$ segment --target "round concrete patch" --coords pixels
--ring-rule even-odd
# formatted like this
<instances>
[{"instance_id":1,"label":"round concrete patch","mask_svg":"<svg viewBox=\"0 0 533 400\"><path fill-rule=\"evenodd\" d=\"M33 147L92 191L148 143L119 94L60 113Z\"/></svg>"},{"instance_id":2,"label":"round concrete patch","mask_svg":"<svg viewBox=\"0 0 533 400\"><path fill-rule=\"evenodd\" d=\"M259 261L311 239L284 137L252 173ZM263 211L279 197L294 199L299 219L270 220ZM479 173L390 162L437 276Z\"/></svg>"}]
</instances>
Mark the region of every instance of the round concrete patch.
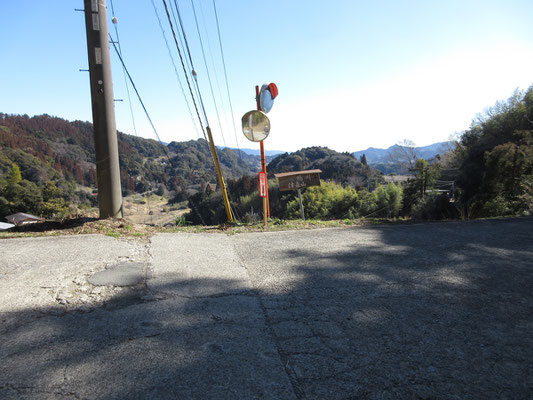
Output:
<instances>
[{"instance_id":1,"label":"round concrete patch","mask_svg":"<svg viewBox=\"0 0 533 400\"><path fill-rule=\"evenodd\" d=\"M89 283L96 286L133 286L141 282L144 278L144 264L140 263L121 263L104 270L96 273L92 276L88 278Z\"/></svg>"}]
</instances>

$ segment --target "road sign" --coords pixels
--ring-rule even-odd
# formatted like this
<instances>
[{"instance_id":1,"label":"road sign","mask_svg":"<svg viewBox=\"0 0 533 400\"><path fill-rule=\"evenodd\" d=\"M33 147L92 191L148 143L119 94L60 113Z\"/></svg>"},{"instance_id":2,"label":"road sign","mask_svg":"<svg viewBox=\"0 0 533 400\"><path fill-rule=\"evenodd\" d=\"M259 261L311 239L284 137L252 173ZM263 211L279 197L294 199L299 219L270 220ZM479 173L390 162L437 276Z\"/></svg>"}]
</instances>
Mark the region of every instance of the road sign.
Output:
<instances>
[{"instance_id":1,"label":"road sign","mask_svg":"<svg viewBox=\"0 0 533 400\"><path fill-rule=\"evenodd\" d=\"M292 172L275 174L275 176L279 182L279 190L281 191L296 190L312 186L320 186L320 173L322 172L319 168L314 170L298 171Z\"/></svg>"},{"instance_id":2,"label":"road sign","mask_svg":"<svg viewBox=\"0 0 533 400\"><path fill-rule=\"evenodd\" d=\"M266 173L262 172L259 172L259 191L260 197L265 197L267 196L266 191L267 193L267 178Z\"/></svg>"}]
</instances>

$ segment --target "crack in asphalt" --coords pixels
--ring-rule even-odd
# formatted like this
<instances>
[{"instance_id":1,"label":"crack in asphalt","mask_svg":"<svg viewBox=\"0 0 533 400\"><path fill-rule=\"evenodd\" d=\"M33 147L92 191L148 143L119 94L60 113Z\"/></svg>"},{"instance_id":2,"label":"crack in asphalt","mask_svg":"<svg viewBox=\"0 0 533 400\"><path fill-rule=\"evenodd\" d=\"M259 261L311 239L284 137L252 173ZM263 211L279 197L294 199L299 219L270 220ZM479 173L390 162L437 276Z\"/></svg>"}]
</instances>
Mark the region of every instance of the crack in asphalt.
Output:
<instances>
[{"instance_id":1,"label":"crack in asphalt","mask_svg":"<svg viewBox=\"0 0 533 400\"><path fill-rule=\"evenodd\" d=\"M272 339L277 353L291 386L294 396L298 399L305 399L306 397L304 392L300 386L297 378L293 371L289 366L289 360L286 360L281 349L280 340L274 331L273 324L269 316L260 293L255 287L249 270L243 257L238 251L234 240L231 240L232 245L240 265L244 268L253 288L252 292L257 299L263 315L266 327L270 336Z\"/></svg>"},{"instance_id":2,"label":"crack in asphalt","mask_svg":"<svg viewBox=\"0 0 533 400\"><path fill-rule=\"evenodd\" d=\"M86 400L87 398L81 396L77 393L71 391L67 391L60 388L54 390L53 388L48 389L40 388L36 386L19 386L8 384L0 384L0 390L5 391L14 391L21 395L27 394L28 392L34 394L44 394L57 395L74 398L80 400Z\"/></svg>"}]
</instances>

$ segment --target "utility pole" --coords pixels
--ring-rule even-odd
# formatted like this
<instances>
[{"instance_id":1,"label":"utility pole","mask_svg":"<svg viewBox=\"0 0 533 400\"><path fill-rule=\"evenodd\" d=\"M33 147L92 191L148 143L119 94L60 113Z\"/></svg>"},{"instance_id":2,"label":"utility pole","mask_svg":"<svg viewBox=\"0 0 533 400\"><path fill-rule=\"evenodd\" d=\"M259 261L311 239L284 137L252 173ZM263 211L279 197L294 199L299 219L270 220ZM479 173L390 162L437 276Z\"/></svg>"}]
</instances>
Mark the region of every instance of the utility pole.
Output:
<instances>
[{"instance_id":1,"label":"utility pole","mask_svg":"<svg viewBox=\"0 0 533 400\"><path fill-rule=\"evenodd\" d=\"M107 22L106 0L84 0L84 7L86 27L92 106L95 150L100 218L123 217L122 198L120 176L118 148L110 58L109 37Z\"/></svg>"}]
</instances>

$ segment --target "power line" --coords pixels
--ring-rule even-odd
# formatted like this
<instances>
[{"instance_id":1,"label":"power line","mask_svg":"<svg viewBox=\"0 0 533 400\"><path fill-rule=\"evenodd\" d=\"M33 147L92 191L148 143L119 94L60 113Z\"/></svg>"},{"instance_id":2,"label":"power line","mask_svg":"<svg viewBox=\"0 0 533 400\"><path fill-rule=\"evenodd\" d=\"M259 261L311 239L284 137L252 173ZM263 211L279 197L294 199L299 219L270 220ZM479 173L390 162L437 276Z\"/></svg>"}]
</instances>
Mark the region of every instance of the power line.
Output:
<instances>
[{"instance_id":1,"label":"power line","mask_svg":"<svg viewBox=\"0 0 533 400\"><path fill-rule=\"evenodd\" d=\"M135 92L144 111L153 130L159 142L163 144L157 131L144 104L138 91L128 70L127 69L123 59L117 48L116 44L111 40L111 42L120 61L128 77ZM165 150L170 163L170 157L169 152L167 146L164 145Z\"/></svg>"},{"instance_id":2,"label":"power line","mask_svg":"<svg viewBox=\"0 0 533 400\"><path fill-rule=\"evenodd\" d=\"M227 114L225 111L225 104L221 89L217 71L217 67L214 60L208 28L208 26L204 11L204 8L201 1L199 3L204 31L205 36L207 41L207 47L215 80L217 92L218 92L218 99L220 102L224 125L224 129L227 129L229 125L228 126Z\"/></svg>"},{"instance_id":3,"label":"power line","mask_svg":"<svg viewBox=\"0 0 533 400\"><path fill-rule=\"evenodd\" d=\"M158 21L158 23L162 33L168 53L172 63L177 80L178 80L181 91L186 103L189 113L192 122L198 138L200 137L197 126L191 111L190 105L188 100L181 80L179 76L175 62L166 37L165 32L160 19L154 0L151 0L152 5Z\"/></svg>"},{"instance_id":4,"label":"power line","mask_svg":"<svg viewBox=\"0 0 533 400\"><path fill-rule=\"evenodd\" d=\"M194 65L190 51L183 23L181 16L181 13L178 4L176 0L174 0L174 3L178 17L180 28L181 26L181 32L182 32L185 44L185 48L186 48L190 64L192 70L194 70ZM164 0L165 6L166 4Z\"/></svg>"},{"instance_id":5,"label":"power line","mask_svg":"<svg viewBox=\"0 0 533 400\"><path fill-rule=\"evenodd\" d=\"M191 0L197 31L201 46L204 63L207 73L209 79L209 83L214 104L221 133L225 148L227 147L217 106L207 63L202 40L201 36L196 12L194 4L194 0ZM220 86L219 87L218 77L216 73L216 68L213 57L208 34L206 20L204 15L203 8L200 1L200 10L202 15L207 42L214 73L217 84L219 95L221 95ZM235 217L239 219L236 209L231 206L232 200L230 191L227 192L228 196L230 200L229 205ZM222 100L222 96L220 96L222 107L224 106L224 102ZM239 157L242 161L242 155L239 150ZM226 122L227 125L227 119Z\"/></svg>"},{"instance_id":6,"label":"power line","mask_svg":"<svg viewBox=\"0 0 533 400\"><path fill-rule=\"evenodd\" d=\"M204 115L207 129L210 137L209 142L212 148L213 158L219 179L229 220L233 221L231 210L231 205L227 198L226 184L223 179L217 158L214 144L211 135L206 111L199 87L197 78L197 74L195 70L187 40L179 8L175 0L174 0L183 35L192 69L192 73L198 94L198 99ZM191 96L202 130L207 141L206 134L201 119L197 105L186 69L185 64L178 42L166 0L162 0L164 5L167 17L173 36L174 40L180 59L181 63ZM205 61L205 54L204 56L204 63Z\"/></svg>"},{"instance_id":7,"label":"power line","mask_svg":"<svg viewBox=\"0 0 533 400\"><path fill-rule=\"evenodd\" d=\"M200 124L204 137L207 141L207 137L205 131L193 93L189 78L187 73L182 54L177 41L176 35L166 1L167 0L162 0L164 5L167 16L171 29L177 49L187 82L188 86L195 108ZM199 98L203 111L205 118L207 126L208 124L207 116L206 114L202 99L200 94ZM178 10L178 17L179 15L179 8ZM192 58L191 61L192 64Z\"/></svg>"},{"instance_id":8,"label":"power line","mask_svg":"<svg viewBox=\"0 0 533 400\"><path fill-rule=\"evenodd\" d=\"M130 94L129 87L125 71L123 68L123 74L126 88L127 92L128 102L135 136L137 136L137 133L135 121ZM117 20L114 9L113 0L110 0L111 7L112 11L112 21L117 39L118 49L122 56L122 51L119 36L117 24Z\"/></svg>"},{"instance_id":9,"label":"power line","mask_svg":"<svg viewBox=\"0 0 533 400\"><path fill-rule=\"evenodd\" d=\"M224 107L224 102L220 92L220 87L217 70L213 55L207 21L204 11L204 7L201 1L199 1L199 6L201 14L204 31L207 42L207 46L211 63L212 68L213 66L213 71L215 78L215 80L219 94L219 99ZM227 123L227 119L225 122Z\"/></svg>"},{"instance_id":10,"label":"power line","mask_svg":"<svg viewBox=\"0 0 533 400\"><path fill-rule=\"evenodd\" d=\"M187 36L184 27L183 21L181 17L181 13L178 5L176 0L174 0L174 4L175 4L179 22L180 24L181 30L185 43L187 52L190 62L192 69L191 73L195 84L198 97L204 116L207 127L209 124L205 107L199 86L197 77L197 73L195 69L190 50L188 43ZM168 9L166 6L166 0L163 0L167 11L167 17L168 15ZM169 22L174 33L171 21L169 16ZM179 53L179 46L178 51Z\"/></svg>"},{"instance_id":11,"label":"power line","mask_svg":"<svg viewBox=\"0 0 533 400\"><path fill-rule=\"evenodd\" d=\"M230 108L231 116L237 147L239 151L239 156L242 160L242 157L237 136L237 131L235 121L232 104L227 74L227 70L225 60L223 49L221 36L218 15L215 0L213 0L213 5L215 16L217 28L220 49L223 65L225 80L227 92Z\"/></svg>"},{"instance_id":12,"label":"power line","mask_svg":"<svg viewBox=\"0 0 533 400\"><path fill-rule=\"evenodd\" d=\"M207 74L208 80L209 85L213 101L217 118L223 141L225 147L227 147L224 136L217 105L212 84L211 78L205 54L203 43L200 32L196 11L194 4L194 0L191 0L191 3L193 11L195 22L200 43L203 59Z\"/></svg>"},{"instance_id":13,"label":"power line","mask_svg":"<svg viewBox=\"0 0 533 400\"><path fill-rule=\"evenodd\" d=\"M188 43L186 39L186 35L182 24L177 22L176 14L180 15L179 12L179 8L178 4L176 0L172 1L174 2L170 2L170 7L175 26L177 27L178 35L177 34L182 49L188 48ZM191 76L194 78L194 67L192 63L192 58L188 51L189 57L184 57L188 68L188 72L192 74ZM198 89L198 85L194 85L194 89L196 94L198 98L200 98L200 94ZM181 30L179 29L180 25L182 28Z\"/></svg>"},{"instance_id":14,"label":"power line","mask_svg":"<svg viewBox=\"0 0 533 400\"><path fill-rule=\"evenodd\" d=\"M175 9L177 10L177 3L175 0L174 2L170 2L170 8L175 27L180 27L176 16L177 12ZM186 47L184 43L184 39L182 36L181 32L178 28L178 38L182 49L185 49ZM185 56L186 65L187 63L188 72L190 72L194 69L189 58Z\"/></svg>"}]
</instances>

